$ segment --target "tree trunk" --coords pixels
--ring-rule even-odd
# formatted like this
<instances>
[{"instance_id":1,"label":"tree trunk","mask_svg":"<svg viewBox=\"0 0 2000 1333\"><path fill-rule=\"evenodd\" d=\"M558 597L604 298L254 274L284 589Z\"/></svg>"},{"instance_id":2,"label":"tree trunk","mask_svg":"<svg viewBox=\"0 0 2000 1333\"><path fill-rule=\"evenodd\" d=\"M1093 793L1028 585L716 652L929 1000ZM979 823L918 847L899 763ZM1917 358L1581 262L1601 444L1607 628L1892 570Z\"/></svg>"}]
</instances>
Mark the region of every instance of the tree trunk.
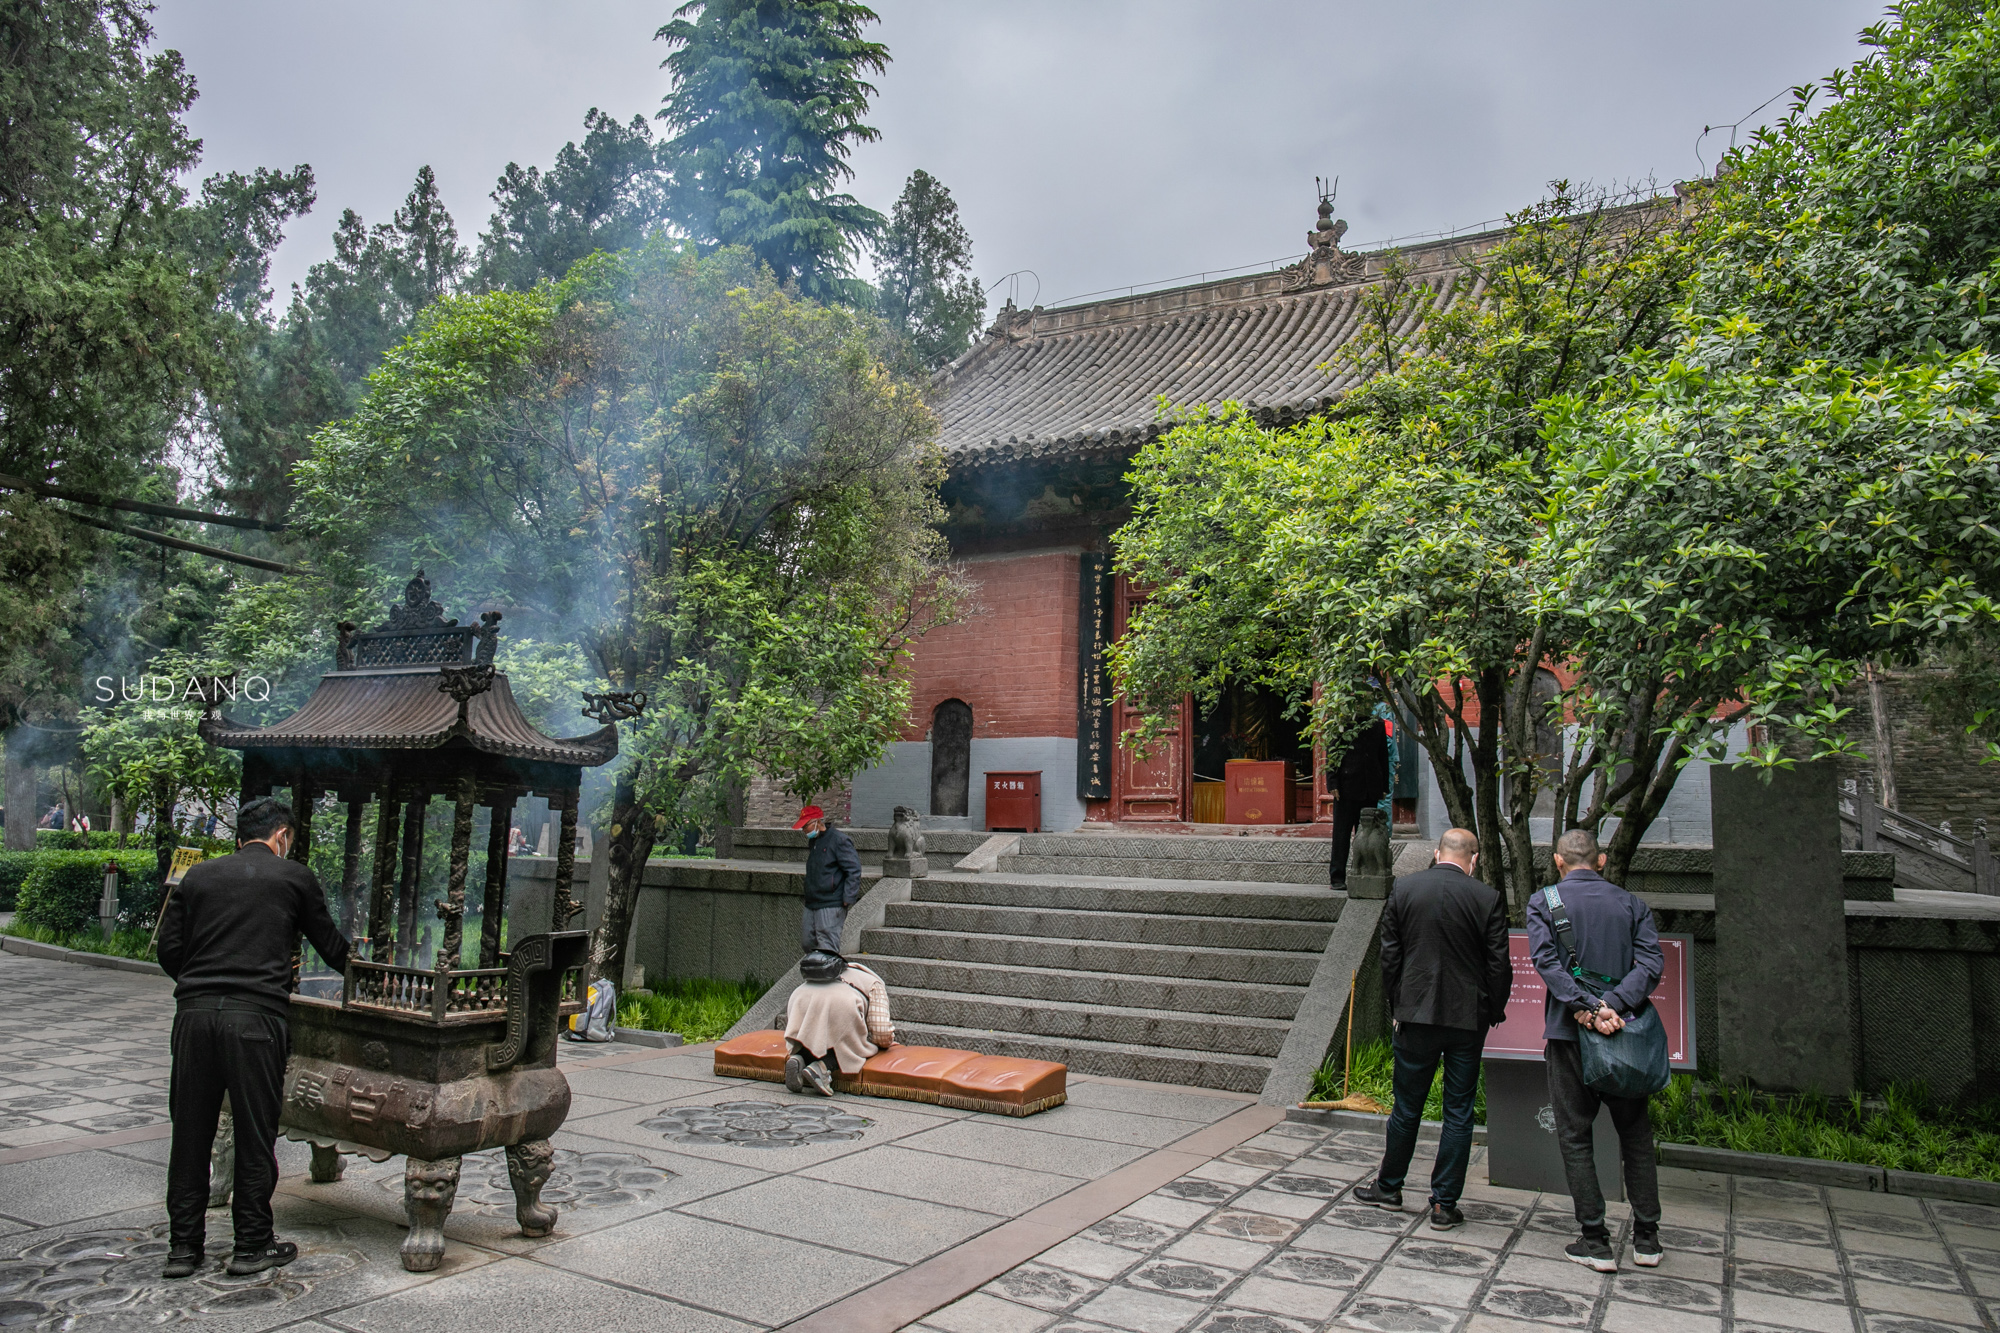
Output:
<instances>
[{"instance_id":1,"label":"tree trunk","mask_svg":"<svg viewBox=\"0 0 2000 1333\"><path fill-rule=\"evenodd\" d=\"M36 808L38 795L36 770L28 757L28 733L25 727L14 727L6 735L4 790L5 818L4 848L10 851L33 851L36 843L35 830L38 813Z\"/></svg>"},{"instance_id":2,"label":"tree trunk","mask_svg":"<svg viewBox=\"0 0 2000 1333\"><path fill-rule=\"evenodd\" d=\"M177 840L175 835L174 820L175 805L170 790L163 782L155 793L153 830L157 869L160 880L163 884L170 872Z\"/></svg>"},{"instance_id":3,"label":"tree trunk","mask_svg":"<svg viewBox=\"0 0 2000 1333\"><path fill-rule=\"evenodd\" d=\"M635 781L629 776L618 781L614 791L611 828L600 852L610 857L603 914L593 938L584 984L605 977L623 977L626 943L645 869L658 833L657 814L637 803Z\"/></svg>"},{"instance_id":4,"label":"tree trunk","mask_svg":"<svg viewBox=\"0 0 2000 1333\"><path fill-rule=\"evenodd\" d=\"M1866 665L1866 671L1874 740L1874 759L1878 803L1884 808L1895 812L1898 806L1891 722L1887 712L1883 673L1873 662Z\"/></svg>"},{"instance_id":5,"label":"tree trunk","mask_svg":"<svg viewBox=\"0 0 2000 1333\"><path fill-rule=\"evenodd\" d=\"M1471 826L1479 838L1480 878L1503 895L1513 908L1504 861L1504 841L1501 831L1500 802L1499 744L1504 691L1500 669L1488 668L1478 678L1479 726L1472 752L1475 783L1475 823ZM1511 919L1519 920L1518 913L1511 913Z\"/></svg>"}]
</instances>

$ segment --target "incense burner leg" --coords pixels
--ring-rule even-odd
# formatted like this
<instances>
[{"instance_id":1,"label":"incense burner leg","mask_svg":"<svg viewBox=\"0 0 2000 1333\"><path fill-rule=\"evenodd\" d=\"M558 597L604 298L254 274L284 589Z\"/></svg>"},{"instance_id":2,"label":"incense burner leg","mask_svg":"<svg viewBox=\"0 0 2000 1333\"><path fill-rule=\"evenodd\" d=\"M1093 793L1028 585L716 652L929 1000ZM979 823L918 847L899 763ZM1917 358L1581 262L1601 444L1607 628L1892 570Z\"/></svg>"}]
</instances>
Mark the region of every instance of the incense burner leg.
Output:
<instances>
[{"instance_id":1,"label":"incense burner leg","mask_svg":"<svg viewBox=\"0 0 2000 1333\"><path fill-rule=\"evenodd\" d=\"M315 1183L331 1183L341 1180L344 1170L344 1160L335 1146L314 1143L311 1147L310 1178Z\"/></svg>"},{"instance_id":2,"label":"incense burner leg","mask_svg":"<svg viewBox=\"0 0 2000 1333\"><path fill-rule=\"evenodd\" d=\"M525 1141L505 1148L510 1180L517 1200L516 1214L524 1236L535 1238L546 1236L554 1229L559 1211L552 1205L541 1203L540 1194L552 1173L553 1147L546 1139Z\"/></svg>"},{"instance_id":3,"label":"incense burner leg","mask_svg":"<svg viewBox=\"0 0 2000 1333\"><path fill-rule=\"evenodd\" d=\"M220 1208L229 1206L233 1192L235 1163L233 1117L228 1097L225 1092L211 1153L211 1172L208 1208Z\"/></svg>"},{"instance_id":4,"label":"incense burner leg","mask_svg":"<svg viewBox=\"0 0 2000 1333\"><path fill-rule=\"evenodd\" d=\"M407 1159L405 1178L405 1206L409 1229L400 1251L402 1265L407 1272L427 1272L438 1268L443 1255L445 1242L442 1228L452 1208L460 1176L461 1158L452 1157L433 1161Z\"/></svg>"}]
</instances>

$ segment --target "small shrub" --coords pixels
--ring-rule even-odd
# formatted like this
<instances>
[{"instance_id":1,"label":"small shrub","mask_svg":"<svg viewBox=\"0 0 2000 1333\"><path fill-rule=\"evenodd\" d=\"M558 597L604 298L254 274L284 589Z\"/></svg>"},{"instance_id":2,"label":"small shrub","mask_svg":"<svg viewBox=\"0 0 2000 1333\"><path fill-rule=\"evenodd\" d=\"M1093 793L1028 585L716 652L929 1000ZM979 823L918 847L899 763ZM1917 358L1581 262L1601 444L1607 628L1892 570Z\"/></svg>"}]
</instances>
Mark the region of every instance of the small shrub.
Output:
<instances>
[{"instance_id":1,"label":"small shrub","mask_svg":"<svg viewBox=\"0 0 2000 1333\"><path fill-rule=\"evenodd\" d=\"M121 909L133 885L156 877L153 859L149 853L60 850L29 853L33 862L20 887L16 907L22 924L65 934L81 930L95 919L102 894L105 863L115 861L123 867L127 877L121 888Z\"/></svg>"}]
</instances>

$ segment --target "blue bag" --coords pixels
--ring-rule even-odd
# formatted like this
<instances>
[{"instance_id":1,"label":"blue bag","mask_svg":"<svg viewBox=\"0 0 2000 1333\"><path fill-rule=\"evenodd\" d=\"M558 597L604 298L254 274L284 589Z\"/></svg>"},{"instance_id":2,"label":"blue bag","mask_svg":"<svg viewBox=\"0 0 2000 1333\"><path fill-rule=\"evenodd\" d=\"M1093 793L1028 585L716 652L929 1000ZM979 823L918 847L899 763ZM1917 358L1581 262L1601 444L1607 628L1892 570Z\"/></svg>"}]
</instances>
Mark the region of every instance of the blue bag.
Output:
<instances>
[{"instance_id":1,"label":"blue bag","mask_svg":"<svg viewBox=\"0 0 2000 1333\"><path fill-rule=\"evenodd\" d=\"M1649 998L1626 1020L1623 1028L1607 1037L1590 1025L1580 1025L1579 1037L1581 1073L1586 1086L1604 1095L1628 1099L1646 1098L1666 1087L1671 1075L1667 1038L1663 1024ZM1601 992L1623 980L1585 971L1575 947L1573 928L1556 885L1542 890L1562 949L1569 959L1570 971L1586 994L1602 1003ZM1594 981L1601 989L1592 991Z\"/></svg>"}]
</instances>

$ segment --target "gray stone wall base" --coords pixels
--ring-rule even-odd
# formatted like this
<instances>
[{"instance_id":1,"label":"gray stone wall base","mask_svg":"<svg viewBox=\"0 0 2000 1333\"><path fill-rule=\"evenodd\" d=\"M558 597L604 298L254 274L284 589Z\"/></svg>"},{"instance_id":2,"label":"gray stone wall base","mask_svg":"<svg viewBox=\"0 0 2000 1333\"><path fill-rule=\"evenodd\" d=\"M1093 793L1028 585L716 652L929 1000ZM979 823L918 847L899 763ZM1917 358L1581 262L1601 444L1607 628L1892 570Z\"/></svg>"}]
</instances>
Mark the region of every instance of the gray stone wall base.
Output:
<instances>
[{"instance_id":1,"label":"gray stone wall base","mask_svg":"<svg viewBox=\"0 0 2000 1333\"><path fill-rule=\"evenodd\" d=\"M881 925L889 903L909 901L910 880L883 878L873 882L849 912L842 935L842 953L851 956L858 956L861 932ZM796 933L793 940L795 960L784 974L763 994L725 1035L724 1040L771 1028L793 990L802 982L796 958Z\"/></svg>"},{"instance_id":2,"label":"gray stone wall base","mask_svg":"<svg viewBox=\"0 0 2000 1333\"><path fill-rule=\"evenodd\" d=\"M155 963L51 945L11 935L0 935L0 950L22 956L55 960L114 970L164 977L164 971Z\"/></svg>"},{"instance_id":3,"label":"gray stone wall base","mask_svg":"<svg viewBox=\"0 0 2000 1333\"><path fill-rule=\"evenodd\" d=\"M685 1044L682 1034L621 1027L616 1029L613 1040L621 1043L657 1049L675 1048Z\"/></svg>"}]
</instances>

